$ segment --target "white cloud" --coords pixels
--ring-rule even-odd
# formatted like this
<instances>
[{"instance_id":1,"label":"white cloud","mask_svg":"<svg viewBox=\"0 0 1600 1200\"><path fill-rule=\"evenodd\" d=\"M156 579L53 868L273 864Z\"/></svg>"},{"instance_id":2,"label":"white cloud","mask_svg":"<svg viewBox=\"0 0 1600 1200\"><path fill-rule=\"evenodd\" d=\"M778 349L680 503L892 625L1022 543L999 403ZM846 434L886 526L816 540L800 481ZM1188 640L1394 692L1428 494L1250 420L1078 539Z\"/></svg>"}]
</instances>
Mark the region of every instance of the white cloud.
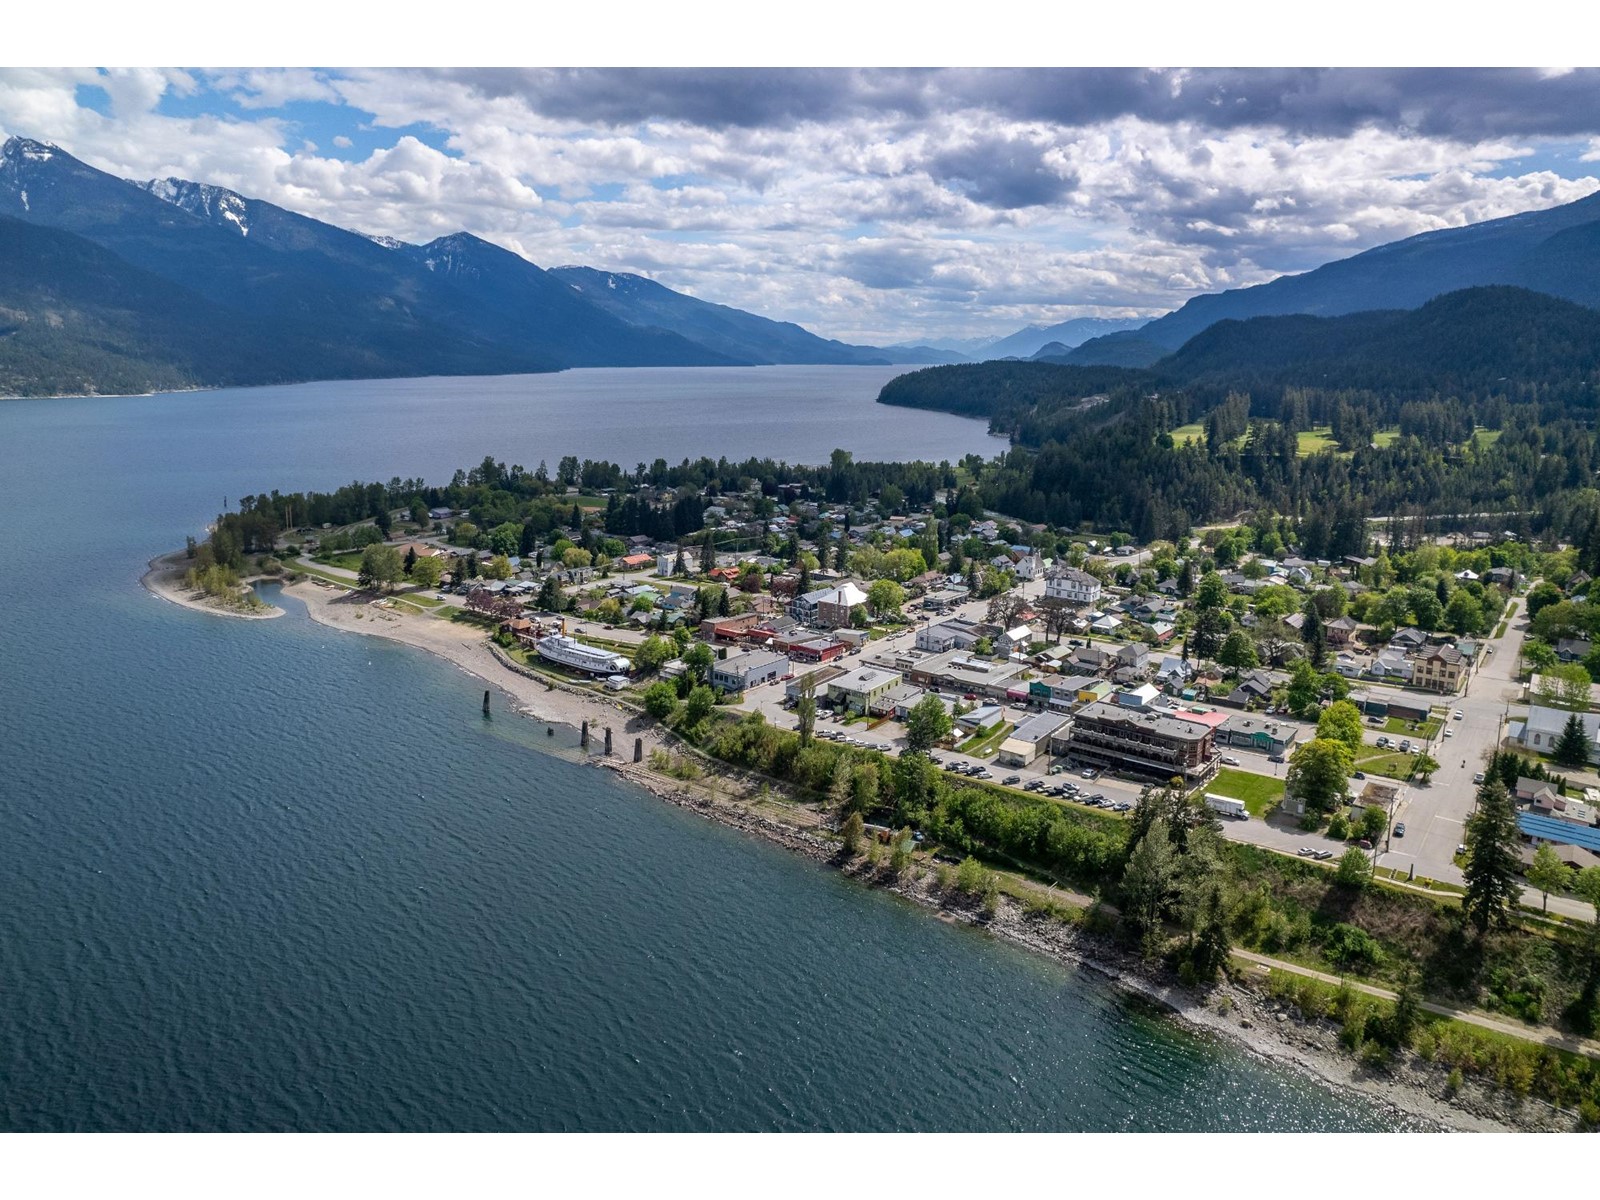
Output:
<instances>
[{"instance_id":1,"label":"white cloud","mask_svg":"<svg viewBox=\"0 0 1600 1200\"><path fill-rule=\"evenodd\" d=\"M992 332L1081 314L1132 315L1171 309L1196 292L1253 283L1411 234L1567 202L1596 189L1595 178L1566 179L1547 169L1503 177L1502 168L1538 148L1537 132L1426 136L1374 120L1341 123L1309 108L1354 103L1351 81L1250 77L1252 106L1295 114L1296 125L1226 124L1196 115L1228 92L1207 72L1160 74L1121 109L1086 89L1074 110L1034 83L1012 95L976 74L856 80L847 103L812 79L797 82L788 101L762 101L778 118L707 122L704 96L661 93L660 116L581 116L582 105L550 103L551 82L480 87L483 77L397 71L108 72L0 70L0 131L52 139L96 166L135 178L173 174L215 182L339 225L421 241L464 228L548 265L571 262L644 273L692 294L798 321L828 335L868 341ZM320 155L308 135L347 151L355 144L340 128L387 135L361 159ZM1438 106L1379 96L1415 126L1447 124ZM207 116L166 116L163 97L206 95L216 97ZM1511 119L1479 98L1481 113L1458 128L1505 128ZM593 112L622 113L602 81L588 80ZM289 103L316 107L318 126L304 129L279 110ZM77 101L83 84L104 90L110 116ZM1600 161L1600 130L1592 131L1583 162ZM1548 81L1549 86L1578 87L1582 74ZM722 81L730 105L746 94ZM1136 115L1166 104L1176 116Z\"/></svg>"}]
</instances>

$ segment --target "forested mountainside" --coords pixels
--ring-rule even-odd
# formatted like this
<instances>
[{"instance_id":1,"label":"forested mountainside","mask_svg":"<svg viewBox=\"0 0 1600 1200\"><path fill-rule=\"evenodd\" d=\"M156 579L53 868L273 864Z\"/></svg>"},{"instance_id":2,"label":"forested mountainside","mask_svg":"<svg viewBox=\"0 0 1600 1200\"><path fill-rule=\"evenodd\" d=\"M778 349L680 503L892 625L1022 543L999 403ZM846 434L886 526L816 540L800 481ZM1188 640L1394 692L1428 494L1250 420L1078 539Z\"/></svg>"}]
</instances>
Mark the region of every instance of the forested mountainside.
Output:
<instances>
[{"instance_id":1,"label":"forested mountainside","mask_svg":"<svg viewBox=\"0 0 1600 1200\"><path fill-rule=\"evenodd\" d=\"M1354 535L1365 516L1410 512L1521 512L1562 527L1600 510L1594 420L1600 372L1600 312L1512 288L1483 288L1445 296L1415 311L1369 313L1337 318L1279 317L1224 323L1145 370L1032 363L989 363L930 368L899 377L884 387L880 402L988 416L992 427L1013 437L1014 449L978 485L986 506L1027 520L1126 529L1137 537L1174 536L1192 525L1262 507L1307 521L1314 534L1307 552L1355 553Z\"/></svg>"}]
</instances>

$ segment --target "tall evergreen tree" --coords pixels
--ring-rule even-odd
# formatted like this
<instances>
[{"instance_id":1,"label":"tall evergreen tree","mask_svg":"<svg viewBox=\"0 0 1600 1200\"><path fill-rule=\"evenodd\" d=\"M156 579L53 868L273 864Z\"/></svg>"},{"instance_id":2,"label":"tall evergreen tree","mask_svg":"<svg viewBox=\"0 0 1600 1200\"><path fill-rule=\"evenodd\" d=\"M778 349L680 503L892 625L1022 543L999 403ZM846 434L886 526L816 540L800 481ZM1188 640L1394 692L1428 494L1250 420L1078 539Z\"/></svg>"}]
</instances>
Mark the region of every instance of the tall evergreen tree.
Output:
<instances>
[{"instance_id":1,"label":"tall evergreen tree","mask_svg":"<svg viewBox=\"0 0 1600 1200\"><path fill-rule=\"evenodd\" d=\"M1585 731L1582 720L1577 712L1572 712L1568 719L1552 750L1552 756L1557 763L1566 766L1583 766L1588 760L1591 749L1591 743Z\"/></svg>"},{"instance_id":2,"label":"tall evergreen tree","mask_svg":"<svg viewBox=\"0 0 1600 1200\"><path fill-rule=\"evenodd\" d=\"M1308 599L1303 610L1303 623L1301 629L1302 640L1306 646L1307 659L1320 671L1326 663L1327 646L1326 633L1320 611L1313 599Z\"/></svg>"},{"instance_id":3,"label":"tall evergreen tree","mask_svg":"<svg viewBox=\"0 0 1600 1200\"><path fill-rule=\"evenodd\" d=\"M1520 866L1519 835L1509 794L1498 778L1490 778L1479 788L1477 808L1465 823L1467 862L1464 871L1466 890L1463 907L1480 936L1487 932L1491 924L1508 925L1518 897L1517 871Z\"/></svg>"}]
</instances>

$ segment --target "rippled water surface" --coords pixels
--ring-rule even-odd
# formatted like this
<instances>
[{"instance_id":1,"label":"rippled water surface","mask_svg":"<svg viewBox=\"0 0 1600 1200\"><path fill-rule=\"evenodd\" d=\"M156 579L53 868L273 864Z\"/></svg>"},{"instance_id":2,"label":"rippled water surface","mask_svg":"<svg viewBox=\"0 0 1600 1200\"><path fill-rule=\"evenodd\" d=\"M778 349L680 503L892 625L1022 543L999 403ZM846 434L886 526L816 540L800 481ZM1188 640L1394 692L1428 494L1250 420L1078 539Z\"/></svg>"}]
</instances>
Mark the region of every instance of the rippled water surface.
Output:
<instances>
[{"instance_id":1,"label":"rippled water surface","mask_svg":"<svg viewBox=\"0 0 1600 1200\"><path fill-rule=\"evenodd\" d=\"M480 685L425 654L316 627L295 603L279 621L243 622L177 609L138 587L140 569L239 493L413 473L435 476L482 456L505 381L450 381L448 402L417 381L109 400L0 404L0 560L0 708L5 740L0 807L0 1127L12 1130L1368 1129L1385 1127L1378 1111L1179 1030L1086 977L1011 949L680 811L578 763L570 734L552 741L528 721L479 716ZM689 445L676 432L659 437L660 455L747 453L760 393ZM847 413L876 394L847 369L793 369L781 384ZM530 464L564 455L655 458L613 428L611 453L568 428L570 445L542 435L497 455ZM623 415L660 401L660 372L592 372ZM733 372L674 372L676 394L728 387ZM941 458L984 447L982 428L962 421Z\"/></svg>"}]
</instances>

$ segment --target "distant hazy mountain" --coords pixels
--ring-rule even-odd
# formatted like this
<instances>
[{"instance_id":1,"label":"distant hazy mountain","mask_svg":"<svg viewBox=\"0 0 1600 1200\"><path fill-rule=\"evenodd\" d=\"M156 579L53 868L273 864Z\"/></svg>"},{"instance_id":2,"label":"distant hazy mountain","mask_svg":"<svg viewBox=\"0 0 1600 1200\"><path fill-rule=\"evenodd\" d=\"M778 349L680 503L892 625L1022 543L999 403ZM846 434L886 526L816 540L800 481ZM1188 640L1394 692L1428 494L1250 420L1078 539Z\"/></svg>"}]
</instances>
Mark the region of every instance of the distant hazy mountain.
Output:
<instances>
[{"instance_id":1,"label":"distant hazy mountain","mask_svg":"<svg viewBox=\"0 0 1600 1200\"><path fill-rule=\"evenodd\" d=\"M603 271L581 266L563 266L549 272L590 303L633 325L668 330L739 362L758 364L840 364L849 365L926 364L965 360L959 355L922 345L879 347L856 345L819 337L794 323L777 321L728 306L694 298L636 274Z\"/></svg>"},{"instance_id":2,"label":"distant hazy mountain","mask_svg":"<svg viewBox=\"0 0 1600 1200\"><path fill-rule=\"evenodd\" d=\"M563 266L549 272L586 301L633 325L670 330L737 361L748 363L888 364L892 357L872 347L860 347L818 337L795 324L767 319L741 310L691 297L635 274L606 272L582 266Z\"/></svg>"},{"instance_id":3,"label":"distant hazy mountain","mask_svg":"<svg viewBox=\"0 0 1600 1200\"><path fill-rule=\"evenodd\" d=\"M1008 336L989 343L971 357L984 359L1015 358L1032 358L1046 345L1057 343L1069 350L1092 338L1125 330L1135 329L1146 323L1144 319L1076 318L1046 327L1030 326Z\"/></svg>"},{"instance_id":4,"label":"distant hazy mountain","mask_svg":"<svg viewBox=\"0 0 1600 1200\"><path fill-rule=\"evenodd\" d=\"M1140 328L1140 336L1174 350L1218 320L1299 313L1328 316L1378 309L1412 309L1443 293L1476 286L1508 283L1592 306L1600 305L1600 192L1563 206L1420 235L1378 247L1302 274L1282 277L1262 285L1195 297L1177 310Z\"/></svg>"},{"instance_id":5,"label":"distant hazy mountain","mask_svg":"<svg viewBox=\"0 0 1600 1200\"><path fill-rule=\"evenodd\" d=\"M1067 348L1056 342L1042 349L1034 358L1039 361L1088 366L1099 365L1129 367L1149 366L1169 353L1166 347L1146 337L1138 330L1124 330L1091 339L1074 348Z\"/></svg>"}]
</instances>

